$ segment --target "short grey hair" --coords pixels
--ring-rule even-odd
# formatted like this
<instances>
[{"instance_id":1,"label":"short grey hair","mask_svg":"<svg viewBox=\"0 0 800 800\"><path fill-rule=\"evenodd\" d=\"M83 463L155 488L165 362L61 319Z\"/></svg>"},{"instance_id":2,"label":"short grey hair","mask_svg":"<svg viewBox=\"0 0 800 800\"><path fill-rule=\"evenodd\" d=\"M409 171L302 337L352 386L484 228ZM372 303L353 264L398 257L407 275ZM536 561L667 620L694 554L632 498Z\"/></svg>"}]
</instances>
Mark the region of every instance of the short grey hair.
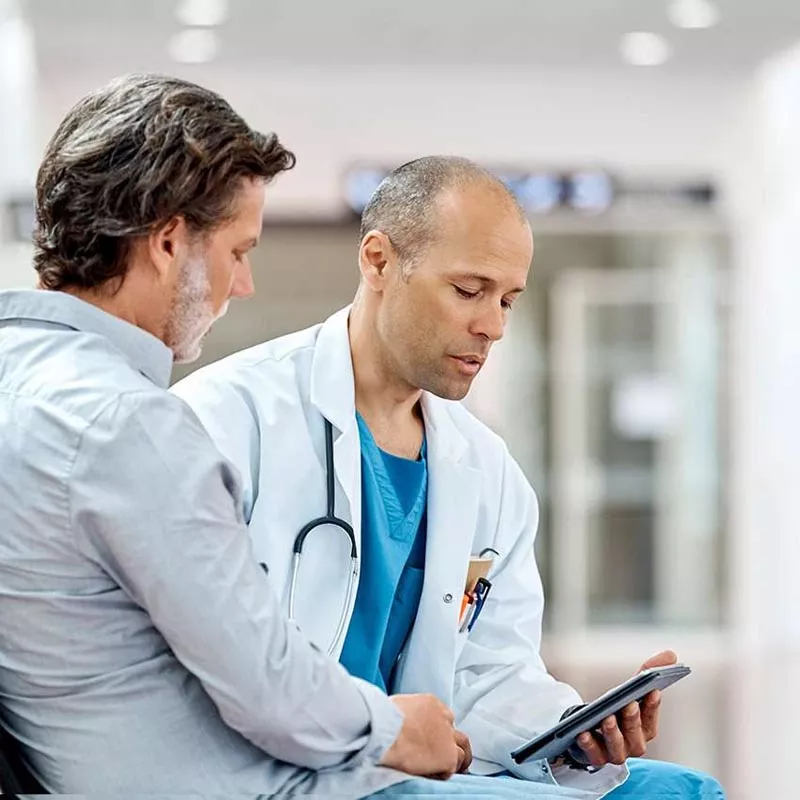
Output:
<instances>
[{"instance_id":1,"label":"short grey hair","mask_svg":"<svg viewBox=\"0 0 800 800\"><path fill-rule=\"evenodd\" d=\"M404 266L410 268L416 259L436 239L436 201L444 191L478 184L494 188L526 222L527 216L515 197L502 181L486 169L467 158L437 155L420 158L404 164L393 171L381 182L362 213L360 231L360 241L369 231L378 230L387 235Z\"/></svg>"}]
</instances>

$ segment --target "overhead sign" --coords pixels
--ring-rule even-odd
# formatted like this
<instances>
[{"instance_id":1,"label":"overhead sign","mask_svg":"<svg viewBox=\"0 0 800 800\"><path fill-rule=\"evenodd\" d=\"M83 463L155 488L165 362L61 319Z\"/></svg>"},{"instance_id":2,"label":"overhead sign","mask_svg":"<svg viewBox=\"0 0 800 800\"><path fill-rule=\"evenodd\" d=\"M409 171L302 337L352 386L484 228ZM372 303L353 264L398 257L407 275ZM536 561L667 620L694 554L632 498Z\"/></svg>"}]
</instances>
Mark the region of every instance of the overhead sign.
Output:
<instances>
[{"instance_id":1,"label":"overhead sign","mask_svg":"<svg viewBox=\"0 0 800 800\"><path fill-rule=\"evenodd\" d=\"M653 204L699 208L712 206L718 197L713 183L703 180L678 180L661 182L643 179L622 181L604 170L591 168L570 170L556 169L529 170L506 168L490 169L509 189L529 216L548 214L557 211L573 212L586 215L600 214L611 209L622 199L641 205ZM394 169L377 166L360 165L351 167L344 175L344 199L350 211L360 215L382 181Z\"/></svg>"},{"instance_id":2,"label":"overhead sign","mask_svg":"<svg viewBox=\"0 0 800 800\"><path fill-rule=\"evenodd\" d=\"M547 213L563 208L585 213L600 213L610 208L614 201L615 193L614 181L606 172L597 170L583 170L571 172L495 169L490 171L506 185L526 212L532 215ZM379 185L392 169L369 167L354 167L346 173L344 183L345 199L350 209L358 214L362 212Z\"/></svg>"}]
</instances>

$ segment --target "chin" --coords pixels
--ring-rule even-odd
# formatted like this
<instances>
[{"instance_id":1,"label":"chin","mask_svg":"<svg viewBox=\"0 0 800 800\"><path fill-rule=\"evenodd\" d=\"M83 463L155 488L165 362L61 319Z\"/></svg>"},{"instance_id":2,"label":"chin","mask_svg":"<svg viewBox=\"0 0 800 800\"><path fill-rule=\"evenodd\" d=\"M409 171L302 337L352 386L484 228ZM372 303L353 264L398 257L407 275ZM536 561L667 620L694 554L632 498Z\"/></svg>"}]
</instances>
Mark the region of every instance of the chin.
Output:
<instances>
[{"instance_id":1,"label":"chin","mask_svg":"<svg viewBox=\"0 0 800 800\"><path fill-rule=\"evenodd\" d=\"M464 399L468 393L471 387L471 380L469 383L451 382L437 382L437 384L428 386L421 388L443 399L455 401L459 401Z\"/></svg>"},{"instance_id":2,"label":"chin","mask_svg":"<svg viewBox=\"0 0 800 800\"><path fill-rule=\"evenodd\" d=\"M178 364L187 364L195 361L201 356L202 348L197 348L189 352L183 351L173 351L173 363Z\"/></svg>"},{"instance_id":3,"label":"chin","mask_svg":"<svg viewBox=\"0 0 800 800\"><path fill-rule=\"evenodd\" d=\"M446 395L441 395L446 399L454 401L460 401L464 399L467 395L471 387L471 383L470 385L454 388Z\"/></svg>"},{"instance_id":4,"label":"chin","mask_svg":"<svg viewBox=\"0 0 800 800\"><path fill-rule=\"evenodd\" d=\"M174 363L179 364L191 363L195 361L200 357L202 350L203 337L194 342L177 347L172 347Z\"/></svg>"}]
</instances>

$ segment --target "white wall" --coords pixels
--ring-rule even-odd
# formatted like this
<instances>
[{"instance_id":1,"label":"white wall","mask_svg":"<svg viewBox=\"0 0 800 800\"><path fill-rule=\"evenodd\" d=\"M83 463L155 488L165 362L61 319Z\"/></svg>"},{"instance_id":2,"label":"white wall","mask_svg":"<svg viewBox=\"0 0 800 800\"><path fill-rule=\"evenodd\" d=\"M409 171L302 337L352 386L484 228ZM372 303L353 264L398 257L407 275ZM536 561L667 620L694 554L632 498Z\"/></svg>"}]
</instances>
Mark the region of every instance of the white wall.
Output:
<instances>
[{"instance_id":1,"label":"white wall","mask_svg":"<svg viewBox=\"0 0 800 800\"><path fill-rule=\"evenodd\" d=\"M26 191L34 180L37 148L35 129L36 105L35 101L36 77L32 33L19 15L16 3L0 3L0 209L7 197ZM31 248L25 245L11 244L4 241L4 227L0 219L0 289L34 285L35 274L31 266Z\"/></svg>"},{"instance_id":2,"label":"white wall","mask_svg":"<svg viewBox=\"0 0 800 800\"><path fill-rule=\"evenodd\" d=\"M750 145L743 155L733 198L739 261L737 337L736 428L739 434L736 465L733 522L740 548L735 566L739 582L750 587L750 595L737 595L735 607L748 649L770 648L800 653L800 504L796 499L800 476L800 378L800 326L797 319L800 302L800 256L797 249L800 212L800 47L766 64L750 86Z\"/></svg>"},{"instance_id":3,"label":"white wall","mask_svg":"<svg viewBox=\"0 0 800 800\"><path fill-rule=\"evenodd\" d=\"M800 212L800 46L766 63L749 86L745 131L732 198L738 262L735 308L734 468L731 499L732 569L732 620L738 633L742 691L737 694L735 714L747 722L748 735L740 737L734 759L740 773L739 784L764 797L788 797L797 792L790 771L779 766L793 763L792 723L800 711L800 697L788 688L800 669L800 504L797 499L800 482L800 325L797 318L800 299L800 259L797 246ZM762 770L764 764L776 764L776 769Z\"/></svg>"},{"instance_id":4,"label":"white wall","mask_svg":"<svg viewBox=\"0 0 800 800\"><path fill-rule=\"evenodd\" d=\"M32 247L23 244L5 245L0 244L0 290L15 288L34 288L37 278L32 266Z\"/></svg>"},{"instance_id":5,"label":"white wall","mask_svg":"<svg viewBox=\"0 0 800 800\"><path fill-rule=\"evenodd\" d=\"M725 184L730 155L729 139L744 84L740 78L681 78L651 70L600 73L471 68L401 69L265 70L261 72L224 72L209 66L174 70L184 76L222 92L253 126L276 130L298 156L297 170L277 183L271 195L273 207L285 213L330 213L339 209L341 171L354 160L397 162L434 152L456 153L488 162L535 166L562 165L568 167L598 164L625 175L712 175ZM67 108L84 93L109 79L112 74L46 74L41 81L39 125L42 146Z\"/></svg>"},{"instance_id":6,"label":"white wall","mask_svg":"<svg viewBox=\"0 0 800 800\"><path fill-rule=\"evenodd\" d=\"M35 167L35 139L33 135L35 111L34 101L36 86L33 37L29 27L15 12L13 4L7 8L0 7L0 197L9 191L23 187L33 179Z\"/></svg>"}]
</instances>

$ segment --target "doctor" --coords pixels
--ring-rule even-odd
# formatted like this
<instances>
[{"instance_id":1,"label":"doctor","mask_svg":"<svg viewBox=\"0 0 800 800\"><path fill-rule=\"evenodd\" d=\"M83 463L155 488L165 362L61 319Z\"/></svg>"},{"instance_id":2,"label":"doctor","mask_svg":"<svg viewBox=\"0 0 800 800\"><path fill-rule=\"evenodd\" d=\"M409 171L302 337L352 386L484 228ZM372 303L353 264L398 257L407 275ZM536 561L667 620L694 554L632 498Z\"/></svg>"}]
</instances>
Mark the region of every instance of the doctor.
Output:
<instances>
[{"instance_id":1,"label":"doctor","mask_svg":"<svg viewBox=\"0 0 800 800\"><path fill-rule=\"evenodd\" d=\"M320 325L244 351L194 373L173 389L193 408L221 450L240 470L244 485L244 510L257 557L265 566L289 614L318 647L329 650L352 673L392 693L432 692L453 709L457 726L466 736L461 764L473 773L423 790L440 794L514 792L526 797L653 797L672 780L670 797L723 797L714 780L681 768L632 761L628 783L627 757L642 755L657 731L660 698L656 693L604 722L601 736L583 735L579 760L514 764L509 752L582 702L575 690L549 676L539 653L544 596L532 548L539 518L536 496L502 441L459 404L504 330L515 300L526 287L533 246L530 223L503 184L471 161L449 157L428 157L401 166L383 182L364 211L358 256L361 280L353 305ZM462 626L462 603L470 561L482 553L492 560L487 577L492 586L470 631ZM336 524L312 526L305 537L297 534L312 520L333 518ZM656 655L645 666L675 662L674 653ZM473 777L503 773L529 783ZM412 782L397 788L409 793Z\"/></svg>"}]
</instances>

